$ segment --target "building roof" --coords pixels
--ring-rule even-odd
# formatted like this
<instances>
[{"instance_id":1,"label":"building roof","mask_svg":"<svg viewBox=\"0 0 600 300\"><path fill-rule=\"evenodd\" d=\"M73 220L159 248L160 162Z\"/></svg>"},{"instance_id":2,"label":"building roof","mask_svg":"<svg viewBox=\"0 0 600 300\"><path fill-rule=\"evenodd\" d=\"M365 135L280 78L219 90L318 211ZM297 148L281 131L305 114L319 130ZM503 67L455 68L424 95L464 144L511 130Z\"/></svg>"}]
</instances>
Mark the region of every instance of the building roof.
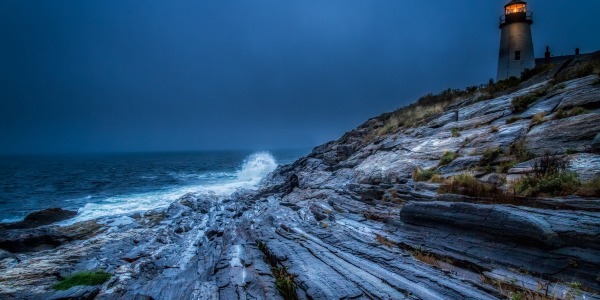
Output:
<instances>
[{"instance_id":1,"label":"building roof","mask_svg":"<svg viewBox=\"0 0 600 300\"><path fill-rule=\"evenodd\" d=\"M527 2L526 1L518 0L512 0L507 4L504 6L507 7L514 4L527 4Z\"/></svg>"}]
</instances>

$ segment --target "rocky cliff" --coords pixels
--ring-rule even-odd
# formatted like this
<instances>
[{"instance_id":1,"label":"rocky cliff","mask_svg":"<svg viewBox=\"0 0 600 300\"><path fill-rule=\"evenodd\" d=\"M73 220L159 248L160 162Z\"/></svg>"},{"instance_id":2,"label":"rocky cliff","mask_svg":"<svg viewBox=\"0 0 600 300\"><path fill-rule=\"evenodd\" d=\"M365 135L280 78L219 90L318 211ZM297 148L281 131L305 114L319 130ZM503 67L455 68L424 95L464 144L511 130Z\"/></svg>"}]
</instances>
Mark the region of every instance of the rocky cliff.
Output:
<instances>
[{"instance_id":1,"label":"rocky cliff","mask_svg":"<svg viewBox=\"0 0 600 300\"><path fill-rule=\"evenodd\" d=\"M5 229L0 244L0 284L0 298L39 299L447 299L600 299L600 205L594 183L600 174L600 80L596 55L542 70L527 80L471 88L468 92L449 92L457 97L427 98L412 106L374 118L337 140L315 148L310 155L274 171L256 191L240 191L226 198L188 193L166 209L74 224L67 227L49 226L32 229ZM101 286L77 287L59 293L50 288L61 278L78 271L102 269L113 276ZM545 163L558 166L553 172L540 173Z\"/></svg>"}]
</instances>

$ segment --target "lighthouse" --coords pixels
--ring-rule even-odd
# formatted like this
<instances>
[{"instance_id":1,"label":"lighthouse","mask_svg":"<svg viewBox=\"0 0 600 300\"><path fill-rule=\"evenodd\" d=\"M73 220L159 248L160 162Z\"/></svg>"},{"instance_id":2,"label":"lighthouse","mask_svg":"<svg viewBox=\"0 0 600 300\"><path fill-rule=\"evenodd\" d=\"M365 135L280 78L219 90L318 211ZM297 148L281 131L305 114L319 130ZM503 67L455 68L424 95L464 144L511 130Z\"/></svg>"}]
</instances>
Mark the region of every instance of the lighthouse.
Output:
<instances>
[{"instance_id":1,"label":"lighthouse","mask_svg":"<svg viewBox=\"0 0 600 300\"><path fill-rule=\"evenodd\" d=\"M512 76L519 77L525 69L531 69L535 67L535 58L532 39L531 26L533 23L532 13L527 10L527 2L518 0L511 0L504 8L504 15L500 17L500 24L501 34L499 56L497 74L497 80L501 80L506 79Z\"/></svg>"}]
</instances>

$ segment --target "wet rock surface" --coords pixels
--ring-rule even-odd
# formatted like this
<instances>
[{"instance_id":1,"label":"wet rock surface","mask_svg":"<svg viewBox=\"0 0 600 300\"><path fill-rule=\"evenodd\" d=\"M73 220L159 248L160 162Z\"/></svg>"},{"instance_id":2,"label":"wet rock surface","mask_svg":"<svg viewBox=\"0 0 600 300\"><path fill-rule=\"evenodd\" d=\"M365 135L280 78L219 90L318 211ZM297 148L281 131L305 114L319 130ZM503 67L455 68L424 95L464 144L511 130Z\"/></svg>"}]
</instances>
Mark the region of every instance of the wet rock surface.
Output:
<instances>
[{"instance_id":1,"label":"wet rock surface","mask_svg":"<svg viewBox=\"0 0 600 300\"><path fill-rule=\"evenodd\" d=\"M78 213L75 211L66 210L59 208L51 208L31 213L26 216L23 221L16 222L12 223L0 223L0 230L7 229L14 229L33 228L51 224L73 218Z\"/></svg>"},{"instance_id":2,"label":"wet rock surface","mask_svg":"<svg viewBox=\"0 0 600 300\"><path fill-rule=\"evenodd\" d=\"M505 299L507 287L519 290L541 291L562 300L571 296L596 300L600 291L600 207L598 199L572 198L523 200L517 203L493 203L489 200L450 194L438 194L439 183L414 181L411 174L416 169L436 168L442 177L475 170L488 147L499 147L506 151L515 141L524 141L536 154L549 149L564 155L571 147L577 148L570 167L584 177L598 174L599 161L591 148L600 127L599 114L594 112L531 126L530 114L509 125L511 99L547 84L543 82L497 98L454 106L452 111L433 116L422 126L399 131L365 143L364 136L372 126L381 126L382 120L374 118L335 141L315 148L311 154L290 165L279 167L263 181L258 189L239 191L225 198L207 194L186 194L166 209L106 218L64 226L4 230L4 251L0 253L0 299L67 299L81 295L98 299L395 299ZM57 292L50 289L60 278L82 270L104 270L113 276L101 286ZM502 182L505 176L517 177L532 171L524 163L516 165L505 174L477 169L474 174L487 182ZM568 82L554 97L576 100L560 94L577 89L594 92L593 80L584 78ZM8 249L6 245L27 244L28 239L39 239L49 235L60 241L48 247L23 246ZM440 167L440 161L446 150L458 153L459 158ZM532 104L537 108L557 109L560 103ZM453 136L452 128L460 128L460 136ZM589 95L584 103L594 103Z\"/></svg>"}]
</instances>

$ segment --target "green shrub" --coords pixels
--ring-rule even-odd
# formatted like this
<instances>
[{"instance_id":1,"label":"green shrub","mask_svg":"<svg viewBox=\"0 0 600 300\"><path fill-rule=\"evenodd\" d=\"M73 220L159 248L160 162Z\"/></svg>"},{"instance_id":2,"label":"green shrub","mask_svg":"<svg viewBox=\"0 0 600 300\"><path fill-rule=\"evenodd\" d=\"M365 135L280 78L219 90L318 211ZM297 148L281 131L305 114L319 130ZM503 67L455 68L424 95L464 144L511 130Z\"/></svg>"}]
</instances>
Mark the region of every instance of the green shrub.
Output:
<instances>
[{"instance_id":1,"label":"green shrub","mask_svg":"<svg viewBox=\"0 0 600 300\"><path fill-rule=\"evenodd\" d=\"M572 172L568 172L563 172L543 176L525 175L515 182L513 184L515 191L521 195L529 197L546 195L547 196L565 196L573 194L577 192L581 185L576 173Z\"/></svg>"},{"instance_id":2,"label":"green shrub","mask_svg":"<svg viewBox=\"0 0 600 300\"><path fill-rule=\"evenodd\" d=\"M495 147L497 148L489 148L484 151L481 158L480 157L479 166L483 167L490 165L496 160L503 154L503 150L499 147Z\"/></svg>"},{"instance_id":3,"label":"green shrub","mask_svg":"<svg viewBox=\"0 0 600 300\"><path fill-rule=\"evenodd\" d=\"M594 74L594 70L598 65L598 61L592 61L590 62L585 62L579 63L573 66L570 66L564 70L558 73L554 78L556 83L559 83L579 78Z\"/></svg>"},{"instance_id":4,"label":"green shrub","mask_svg":"<svg viewBox=\"0 0 600 300\"><path fill-rule=\"evenodd\" d=\"M516 162L523 162L532 159L534 156L527 148L523 140L519 140L515 142L509 147L509 155L513 156L515 158Z\"/></svg>"},{"instance_id":5,"label":"green shrub","mask_svg":"<svg viewBox=\"0 0 600 300\"><path fill-rule=\"evenodd\" d=\"M588 111L581 107L572 107L574 108L566 109L559 109L553 118L556 119L561 119L579 115L587 113L587 112Z\"/></svg>"},{"instance_id":6,"label":"green shrub","mask_svg":"<svg viewBox=\"0 0 600 300\"><path fill-rule=\"evenodd\" d=\"M103 283L110 279L111 274L103 271L85 271L76 273L65 278L57 284L53 285L53 289L58 290L65 290L69 289L74 286L79 286L83 285L88 286L98 285Z\"/></svg>"},{"instance_id":7,"label":"green shrub","mask_svg":"<svg viewBox=\"0 0 600 300\"><path fill-rule=\"evenodd\" d=\"M413 171L412 176L412 178L416 181L427 181L431 180L433 176L437 174L437 173L438 172L433 169L425 169L417 168Z\"/></svg>"},{"instance_id":8,"label":"green shrub","mask_svg":"<svg viewBox=\"0 0 600 300\"><path fill-rule=\"evenodd\" d=\"M456 153L450 151L446 151L441 158L439 164L440 166L449 164L450 163L456 159L459 155Z\"/></svg>"},{"instance_id":9,"label":"green shrub","mask_svg":"<svg viewBox=\"0 0 600 300\"><path fill-rule=\"evenodd\" d=\"M533 167L533 173L522 177L513 183L513 187L516 192L523 196L538 196L542 195L551 196L565 196L575 194L579 190L581 183L576 173L566 170L567 160L562 156L546 153L534 162Z\"/></svg>"},{"instance_id":10,"label":"green shrub","mask_svg":"<svg viewBox=\"0 0 600 300\"><path fill-rule=\"evenodd\" d=\"M283 298L284 299L297 299L294 280L296 276L288 273L286 268L281 267L279 268L272 268L272 272L275 278L275 283L278 290Z\"/></svg>"},{"instance_id":11,"label":"green shrub","mask_svg":"<svg viewBox=\"0 0 600 300\"><path fill-rule=\"evenodd\" d=\"M526 110L528 106L540 98L532 94L528 94L522 96L514 97L511 102L511 106L513 114L514 113L519 113Z\"/></svg>"},{"instance_id":12,"label":"green shrub","mask_svg":"<svg viewBox=\"0 0 600 300\"><path fill-rule=\"evenodd\" d=\"M540 64L531 69L527 68L522 72L521 77L520 76L521 81L526 81L534 76L550 70L555 67L554 66L553 64Z\"/></svg>"},{"instance_id":13,"label":"green shrub","mask_svg":"<svg viewBox=\"0 0 600 300\"><path fill-rule=\"evenodd\" d=\"M457 194L469 196L474 197L495 197L501 194L498 189L494 186L480 181L475 178L472 174L467 173L463 173L457 175L450 178L439 188L438 192L444 194L448 193L453 194Z\"/></svg>"},{"instance_id":14,"label":"green shrub","mask_svg":"<svg viewBox=\"0 0 600 300\"><path fill-rule=\"evenodd\" d=\"M582 183L579 190L578 190L577 194L584 197L596 197L596 198L600 197L600 176L598 176L593 179Z\"/></svg>"},{"instance_id":15,"label":"green shrub","mask_svg":"<svg viewBox=\"0 0 600 300\"><path fill-rule=\"evenodd\" d=\"M510 169L516 165L516 162L512 160L508 161L503 161L497 169L498 174L499 173L507 173L509 169Z\"/></svg>"},{"instance_id":16,"label":"green shrub","mask_svg":"<svg viewBox=\"0 0 600 300\"><path fill-rule=\"evenodd\" d=\"M458 137L460 136L460 132L458 128L452 128L451 133L452 131L452 137Z\"/></svg>"}]
</instances>

